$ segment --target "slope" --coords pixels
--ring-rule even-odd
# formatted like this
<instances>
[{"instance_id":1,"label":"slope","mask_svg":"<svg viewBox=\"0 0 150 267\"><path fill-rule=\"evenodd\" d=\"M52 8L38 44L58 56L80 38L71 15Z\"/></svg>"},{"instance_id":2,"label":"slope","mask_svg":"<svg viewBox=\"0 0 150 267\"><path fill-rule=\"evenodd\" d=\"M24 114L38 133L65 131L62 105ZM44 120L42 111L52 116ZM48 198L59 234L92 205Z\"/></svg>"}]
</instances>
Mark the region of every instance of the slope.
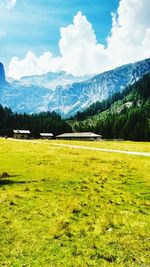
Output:
<instances>
[{"instance_id":1,"label":"slope","mask_svg":"<svg viewBox=\"0 0 150 267\"><path fill-rule=\"evenodd\" d=\"M70 123L74 131L93 131L97 133L102 134L104 138L117 138L135 140L150 140L150 74L146 74L137 82L131 86L127 87L127 89L121 94L116 94L101 103L96 103L90 107L82 113L78 113L75 117L70 120ZM96 114L92 116L88 116L91 114Z\"/></svg>"}]
</instances>

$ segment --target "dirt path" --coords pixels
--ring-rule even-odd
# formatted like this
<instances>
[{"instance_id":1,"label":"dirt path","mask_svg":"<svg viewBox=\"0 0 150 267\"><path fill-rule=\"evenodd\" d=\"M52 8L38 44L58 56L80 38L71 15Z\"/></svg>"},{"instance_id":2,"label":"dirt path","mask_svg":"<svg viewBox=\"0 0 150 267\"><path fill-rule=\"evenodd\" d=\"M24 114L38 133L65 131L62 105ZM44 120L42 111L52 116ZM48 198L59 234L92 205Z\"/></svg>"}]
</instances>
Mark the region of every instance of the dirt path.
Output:
<instances>
[{"instance_id":1,"label":"dirt path","mask_svg":"<svg viewBox=\"0 0 150 267\"><path fill-rule=\"evenodd\" d=\"M85 149L97 151L109 152L114 153L130 154L131 155L146 156L150 157L150 153L146 152L139 152L133 151L117 150L110 149L96 148L84 146L69 145L65 144L52 144L50 145L57 146L66 147L78 149Z\"/></svg>"},{"instance_id":2,"label":"dirt path","mask_svg":"<svg viewBox=\"0 0 150 267\"><path fill-rule=\"evenodd\" d=\"M98 151L108 152L113 153L117 153L133 155L142 156L150 157L150 153L148 152L140 152L134 151L118 150L111 149L97 148L84 146L63 144L53 143L47 142L43 142L44 145L45 144L53 146L67 147L69 148L82 149ZM41 142L37 140L28 140L14 139L10 139L14 141L25 142L30 142L36 144L42 144L42 142Z\"/></svg>"}]
</instances>

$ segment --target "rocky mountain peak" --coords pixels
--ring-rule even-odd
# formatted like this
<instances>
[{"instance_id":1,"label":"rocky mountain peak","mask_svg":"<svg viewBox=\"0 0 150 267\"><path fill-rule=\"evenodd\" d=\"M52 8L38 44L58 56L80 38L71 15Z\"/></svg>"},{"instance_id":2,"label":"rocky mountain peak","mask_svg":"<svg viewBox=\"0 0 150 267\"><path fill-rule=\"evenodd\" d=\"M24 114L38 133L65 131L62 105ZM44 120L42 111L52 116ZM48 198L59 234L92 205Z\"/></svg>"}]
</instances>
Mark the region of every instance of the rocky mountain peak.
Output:
<instances>
[{"instance_id":1,"label":"rocky mountain peak","mask_svg":"<svg viewBox=\"0 0 150 267\"><path fill-rule=\"evenodd\" d=\"M6 79L5 81L5 73L3 64L0 62L0 84L1 84L5 83Z\"/></svg>"}]
</instances>

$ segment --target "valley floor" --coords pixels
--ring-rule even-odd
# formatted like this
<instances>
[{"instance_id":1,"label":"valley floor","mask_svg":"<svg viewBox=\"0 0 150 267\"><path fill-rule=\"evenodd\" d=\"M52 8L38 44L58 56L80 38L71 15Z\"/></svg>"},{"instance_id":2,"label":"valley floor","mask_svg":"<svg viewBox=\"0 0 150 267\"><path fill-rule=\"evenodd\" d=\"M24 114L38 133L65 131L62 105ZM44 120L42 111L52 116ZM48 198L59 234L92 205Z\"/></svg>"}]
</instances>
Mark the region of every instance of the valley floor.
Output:
<instances>
[{"instance_id":1,"label":"valley floor","mask_svg":"<svg viewBox=\"0 0 150 267\"><path fill-rule=\"evenodd\" d=\"M26 141L19 141L8 139L0 139L0 226L0 266L30 266L34 267L43 266L63 266L67 267L106 266L124 267L129 266L141 266L146 267L150 266L149 257L149 199L150 177L149 173L150 165L150 158L143 155L135 155L85 149L81 149L58 145L84 146L91 148L111 149L129 151L150 153L150 143L134 142L108 142L52 141L42 141L38 140Z\"/></svg>"}]
</instances>

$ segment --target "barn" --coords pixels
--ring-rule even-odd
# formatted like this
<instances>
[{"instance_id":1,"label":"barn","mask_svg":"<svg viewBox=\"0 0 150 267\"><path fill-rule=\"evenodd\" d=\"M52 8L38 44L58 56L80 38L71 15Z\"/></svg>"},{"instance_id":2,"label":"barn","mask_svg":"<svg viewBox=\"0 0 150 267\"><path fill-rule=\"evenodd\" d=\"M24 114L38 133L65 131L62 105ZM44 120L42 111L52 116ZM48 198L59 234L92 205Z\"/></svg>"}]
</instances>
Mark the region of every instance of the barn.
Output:
<instances>
[{"instance_id":1,"label":"barn","mask_svg":"<svg viewBox=\"0 0 150 267\"><path fill-rule=\"evenodd\" d=\"M13 130L13 137L16 139L29 139L30 135L31 134L29 130Z\"/></svg>"},{"instance_id":2,"label":"barn","mask_svg":"<svg viewBox=\"0 0 150 267\"><path fill-rule=\"evenodd\" d=\"M64 133L56 136L56 139L71 140L83 140L88 141L101 140L102 138L102 136L91 132L77 132L75 133Z\"/></svg>"},{"instance_id":3,"label":"barn","mask_svg":"<svg viewBox=\"0 0 150 267\"><path fill-rule=\"evenodd\" d=\"M54 137L52 133L40 133L40 138L43 139L53 139L53 137Z\"/></svg>"}]
</instances>

